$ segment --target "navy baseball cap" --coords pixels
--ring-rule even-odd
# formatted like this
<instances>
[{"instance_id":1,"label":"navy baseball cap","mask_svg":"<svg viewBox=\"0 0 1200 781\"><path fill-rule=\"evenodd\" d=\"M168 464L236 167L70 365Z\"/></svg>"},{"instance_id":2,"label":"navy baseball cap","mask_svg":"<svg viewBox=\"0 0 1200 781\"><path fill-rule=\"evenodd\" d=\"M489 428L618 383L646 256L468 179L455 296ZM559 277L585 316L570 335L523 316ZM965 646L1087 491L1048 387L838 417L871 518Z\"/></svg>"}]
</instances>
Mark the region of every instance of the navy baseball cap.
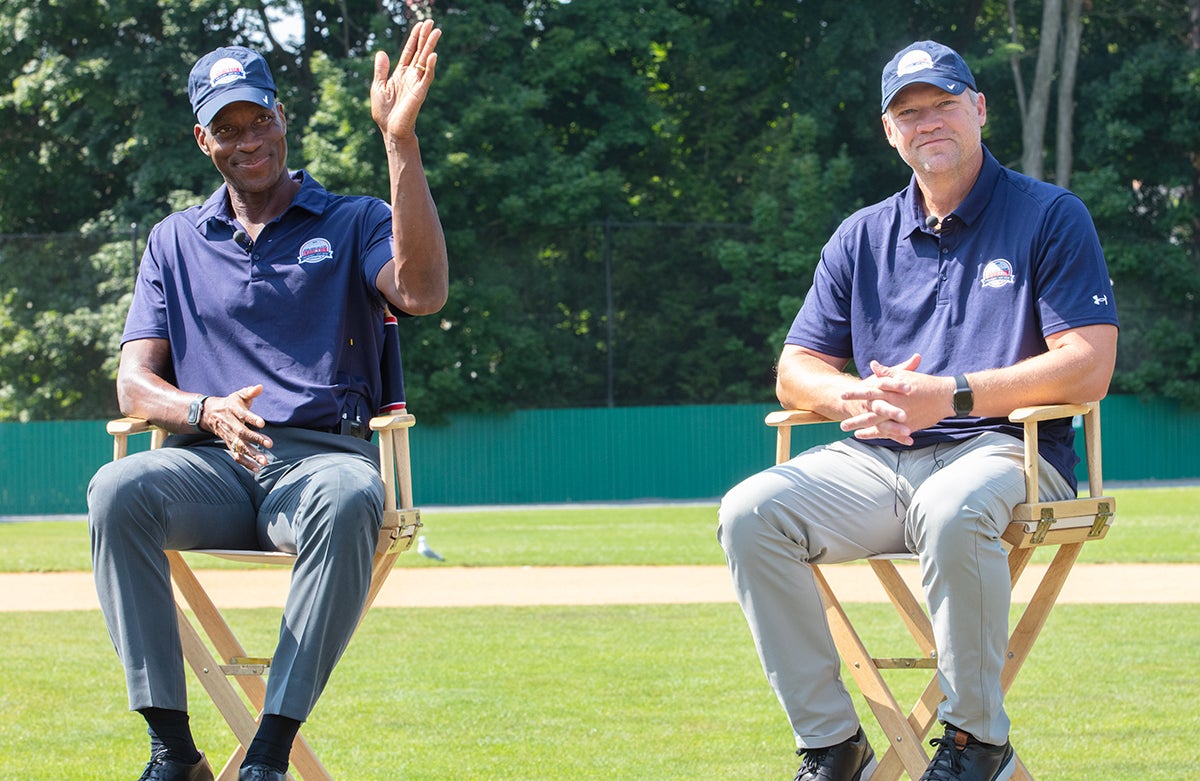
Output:
<instances>
[{"instance_id":1,"label":"navy baseball cap","mask_svg":"<svg viewBox=\"0 0 1200 781\"><path fill-rule=\"evenodd\" d=\"M189 76L188 91L192 108L200 125L207 126L221 109L233 102L247 101L271 108L275 105L276 87L269 67L263 57L256 52L241 46L220 47L201 57L193 67Z\"/></svg>"},{"instance_id":2,"label":"navy baseball cap","mask_svg":"<svg viewBox=\"0 0 1200 781\"><path fill-rule=\"evenodd\" d=\"M918 41L896 53L884 69L882 75L882 96L881 113L886 111L889 104L900 90L913 83L928 83L954 95L962 94L967 88L977 91L973 75L963 59L955 50L933 41Z\"/></svg>"}]
</instances>

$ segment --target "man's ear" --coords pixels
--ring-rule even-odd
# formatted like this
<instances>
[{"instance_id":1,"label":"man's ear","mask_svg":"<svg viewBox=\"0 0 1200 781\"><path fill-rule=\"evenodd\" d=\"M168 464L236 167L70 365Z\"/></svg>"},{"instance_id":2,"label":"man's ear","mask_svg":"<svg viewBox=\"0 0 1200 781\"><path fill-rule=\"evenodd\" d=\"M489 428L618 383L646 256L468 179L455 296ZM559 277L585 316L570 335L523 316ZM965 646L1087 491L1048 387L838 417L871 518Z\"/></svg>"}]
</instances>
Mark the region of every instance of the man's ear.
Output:
<instances>
[{"instance_id":1,"label":"man's ear","mask_svg":"<svg viewBox=\"0 0 1200 781\"><path fill-rule=\"evenodd\" d=\"M883 127L886 139L893 148L897 148L897 142L895 138L896 130L887 113L884 113L881 117Z\"/></svg>"},{"instance_id":2,"label":"man's ear","mask_svg":"<svg viewBox=\"0 0 1200 781\"><path fill-rule=\"evenodd\" d=\"M208 132L206 128L197 123L194 126L194 137L200 149L207 156L211 157L207 144Z\"/></svg>"}]
</instances>

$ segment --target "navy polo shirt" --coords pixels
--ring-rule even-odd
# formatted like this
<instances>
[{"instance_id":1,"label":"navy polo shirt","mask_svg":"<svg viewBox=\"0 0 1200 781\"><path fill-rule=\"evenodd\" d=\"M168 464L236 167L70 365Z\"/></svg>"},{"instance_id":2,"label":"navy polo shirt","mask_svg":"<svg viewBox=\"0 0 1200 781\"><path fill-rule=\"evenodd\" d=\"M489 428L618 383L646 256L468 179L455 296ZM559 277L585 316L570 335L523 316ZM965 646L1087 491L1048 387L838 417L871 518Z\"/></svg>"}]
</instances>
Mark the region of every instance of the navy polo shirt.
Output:
<instances>
[{"instance_id":1,"label":"navy polo shirt","mask_svg":"<svg viewBox=\"0 0 1200 781\"><path fill-rule=\"evenodd\" d=\"M960 206L944 218L940 234L927 227L914 176L908 187L886 200L857 212L844 221L823 249L812 285L785 341L832 356L852 359L861 377L869 376L871 359L892 366L919 352L923 359L917 371L945 376L1008 366L1048 350L1044 337L1069 329L1098 324L1118 325L1113 292L1098 236L1084 204L1071 192L1002 167L986 148L978 180ZM1024 429L1001 418L950 418L913 435L914 447L964 439L987 430L998 430L1020 438ZM1075 454L1070 420L1039 425L1040 453L1074 484ZM906 447L890 440L871 441L896 450Z\"/></svg>"},{"instance_id":2,"label":"navy polo shirt","mask_svg":"<svg viewBox=\"0 0 1200 781\"><path fill-rule=\"evenodd\" d=\"M233 233L241 228L230 210L224 184L202 205L170 215L151 230L121 343L144 338L166 339L170 343L174 385L186 391L223 397L247 385L262 384L265 392L253 402L253 410L271 424L324 429L338 424L344 412L365 419L377 410L381 394L380 359L382 354L384 302L374 280L393 255L390 206L376 197L333 195L303 170L292 175L302 185L287 211L264 227L252 246L236 242Z\"/></svg>"}]
</instances>

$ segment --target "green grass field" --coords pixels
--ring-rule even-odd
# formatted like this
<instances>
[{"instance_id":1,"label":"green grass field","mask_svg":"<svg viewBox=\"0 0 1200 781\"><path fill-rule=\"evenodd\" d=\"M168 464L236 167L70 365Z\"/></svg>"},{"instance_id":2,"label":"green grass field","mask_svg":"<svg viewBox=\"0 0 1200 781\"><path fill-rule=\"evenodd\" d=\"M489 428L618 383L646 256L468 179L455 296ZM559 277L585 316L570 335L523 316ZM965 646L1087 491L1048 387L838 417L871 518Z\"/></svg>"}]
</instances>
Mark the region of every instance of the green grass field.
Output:
<instances>
[{"instance_id":1,"label":"green grass field","mask_svg":"<svg viewBox=\"0 0 1200 781\"><path fill-rule=\"evenodd\" d=\"M442 508L423 511L424 530L431 545L447 558L447 563L462 566L619 565L678 565L723 564L723 555L715 539L716 508L708 505L622 505L592 509L544 508L462 511ZM1192 522L1200 499L1200 487L1112 490L1117 503L1117 522L1107 540L1085 547L1080 561L1101 562L1200 562L1200 524ZM81 521L0 524L0 572L91 570L86 525ZM398 560L401 567L440 566L422 557L405 555ZM244 567L204 556L204 567Z\"/></svg>"},{"instance_id":2,"label":"green grass field","mask_svg":"<svg viewBox=\"0 0 1200 781\"><path fill-rule=\"evenodd\" d=\"M373 610L342 662L305 731L335 777L362 781L487 778L536 781L704 779L774 781L791 778L797 765L785 720L758 666L744 621L735 604L710 605ZM1200 719L1195 670L1200 633L1200 604L1182 605L1064 605L1057 608L1009 699L1015 745L1037 778L1055 781L1175 781L1200 777ZM0 693L0 776L24 781L134 778L146 757L145 723L126 711L121 671L98 612L3 613L0 650L7 676ZM714 507L631 507L481 512L429 511L425 515L429 540L453 564L474 566L564 564L718 564L722 557L713 535ZM1116 490L1119 520L1108 540L1084 548L1087 561L1200 562L1200 535L1190 513L1200 489ZM88 569L86 528L72 522L0 524L0 572ZM220 761L234 746L200 690L193 686L193 726L200 746ZM231 611L230 618L253 652L268 653L275 639L276 611ZM892 626L887 605L853 605L857 623L869 641L882 639ZM899 671L892 676L902 701L915 698L920 677ZM432 566L416 555L405 555L400 566ZM873 745L884 744L876 728L865 719Z\"/></svg>"}]
</instances>

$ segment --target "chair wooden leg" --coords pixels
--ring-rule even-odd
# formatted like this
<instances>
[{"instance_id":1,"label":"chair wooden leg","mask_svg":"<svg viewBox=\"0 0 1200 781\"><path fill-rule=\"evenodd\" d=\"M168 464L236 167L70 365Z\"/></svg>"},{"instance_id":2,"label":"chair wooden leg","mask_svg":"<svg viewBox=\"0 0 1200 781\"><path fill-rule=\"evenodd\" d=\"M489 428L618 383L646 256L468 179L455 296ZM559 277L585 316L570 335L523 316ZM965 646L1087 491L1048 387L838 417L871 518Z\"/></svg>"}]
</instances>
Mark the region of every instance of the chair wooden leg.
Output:
<instances>
[{"instance_id":1,"label":"chair wooden leg","mask_svg":"<svg viewBox=\"0 0 1200 781\"><path fill-rule=\"evenodd\" d=\"M907 771L912 778L919 778L930 760L920 744L920 740L879 672L866 648L818 567L813 566L812 570L826 609L826 617L835 642L855 681L889 741L889 746L883 758L893 770L893 775L883 774L877 769L873 778L877 781L896 781L902 771ZM900 768L893 767L897 760L887 760L892 754L897 757Z\"/></svg>"},{"instance_id":2,"label":"chair wooden leg","mask_svg":"<svg viewBox=\"0 0 1200 781\"><path fill-rule=\"evenodd\" d=\"M302 734L298 733L294 741L290 757L291 765L304 781L333 781L332 777L316 755Z\"/></svg>"},{"instance_id":3,"label":"chair wooden leg","mask_svg":"<svg viewBox=\"0 0 1200 781\"><path fill-rule=\"evenodd\" d=\"M241 674L233 676L251 702L249 706L239 695L195 628L182 610L177 607L177 612L184 655L217 709L240 744L217 776L217 781L236 781L238 769L257 730L258 720L254 714L261 714L265 699L266 681L261 675ZM225 661L246 656L246 652L213 602L179 552L167 551L172 577L183 598L217 651ZM332 777L317 757L302 734L297 734L290 756L291 765L304 781L332 781Z\"/></svg>"},{"instance_id":4,"label":"chair wooden leg","mask_svg":"<svg viewBox=\"0 0 1200 781\"><path fill-rule=\"evenodd\" d=\"M1019 756L1014 757L1015 765L1014 773L1012 777L1012 781L1034 781L1033 778Z\"/></svg>"},{"instance_id":5,"label":"chair wooden leg","mask_svg":"<svg viewBox=\"0 0 1200 781\"><path fill-rule=\"evenodd\" d=\"M239 744L235 751L227 760L225 764L215 776L215 781L237 781L237 777L241 763L245 756L245 749Z\"/></svg>"},{"instance_id":6,"label":"chair wooden leg","mask_svg":"<svg viewBox=\"0 0 1200 781\"><path fill-rule=\"evenodd\" d=\"M923 656L933 659L935 652L935 646L931 621L918 600L899 573L897 566L889 559L871 559L869 563L893 605L918 646Z\"/></svg>"},{"instance_id":7,"label":"chair wooden leg","mask_svg":"<svg viewBox=\"0 0 1200 781\"><path fill-rule=\"evenodd\" d=\"M1008 559L1010 574L1010 586L1015 587L1021 576L1025 570L1032 557L1034 550L1033 548L1014 548L1009 552Z\"/></svg>"},{"instance_id":8,"label":"chair wooden leg","mask_svg":"<svg viewBox=\"0 0 1200 781\"><path fill-rule=\"evenodd\" d=\"M182 555L177 551L167 551L173 580L186 604L192 611L207 637L213 644L217 653L226 663L232 659L248 655ZM244 675L236 677L239 684L256 709L261 710L265 697L265 682L261 676Z\"/></svg>"},{"instance_id":9,"label":"chair wooden leg","mask_svg":"<svg viewBox=\"0 0 1200 781\"><path fill-rule=\"evenodd\" d=\"M1001 680L1002 690L1007 693L1042 629L1081 550L1083 543L1073 543L1060 546L1011 635L1007 657Z\"/></svg>"},{"instance_id":10,"label":"chair wooden leg","mask_svg":"<svg viewBox=\"0 0 1200 781\"><path fill-rule=\"evenodd\" d=\"M176 607L184 657L189 663L203 687L241 745L248 745L257 728L257 724L244 702L220 668L220 664L212 655L182 609Z\"/></svg>"}]
</instances>

